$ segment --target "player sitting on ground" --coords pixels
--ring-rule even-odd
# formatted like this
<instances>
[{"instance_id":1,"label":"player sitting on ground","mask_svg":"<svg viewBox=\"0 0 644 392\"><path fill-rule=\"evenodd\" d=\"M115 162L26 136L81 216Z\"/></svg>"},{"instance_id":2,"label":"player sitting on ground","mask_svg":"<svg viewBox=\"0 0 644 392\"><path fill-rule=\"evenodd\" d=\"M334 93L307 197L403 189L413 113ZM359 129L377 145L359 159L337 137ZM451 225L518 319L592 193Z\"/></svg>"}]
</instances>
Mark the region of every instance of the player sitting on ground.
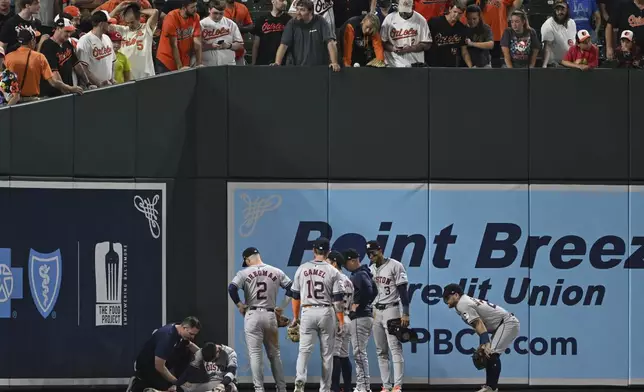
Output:
<instances>
[{"instance_id":1,"label":"player sitting on ground","mask_svg":"<svg viewBox=\"0 0 644 392\"><path fill-rule=\"evenodd\" d=\"M236 382L237 362L237 355L232 348L224 345L218 345L210 342L205 344L203 348L198 351L190 365L177 381L177 385L185 392L204 392L213 390L216 392L237 392ZM156 392L154 391L144 391L147 392Z\"/></svg>"},{"instance_id":2,"label":"player sitting on ground","mask_svg":"<svg viewBox=\"0 0 644 392\"><path fill-rule=\"evenodd\" d=\"M452 283L445 287L443 293L443 299L449 308L454 308L464 322L474 328L480 337L480 345L478 349L488 358L485 365L486 371L486 384L477 392L496 392L501 371L501 365L500 356L510 345L519 334L519 321L515 316L504 309L485 300L476 299L464 294L462 289L458 284ZM488 332L493 334L491 341L488 336Z\"/></svg>"}]
</instances>

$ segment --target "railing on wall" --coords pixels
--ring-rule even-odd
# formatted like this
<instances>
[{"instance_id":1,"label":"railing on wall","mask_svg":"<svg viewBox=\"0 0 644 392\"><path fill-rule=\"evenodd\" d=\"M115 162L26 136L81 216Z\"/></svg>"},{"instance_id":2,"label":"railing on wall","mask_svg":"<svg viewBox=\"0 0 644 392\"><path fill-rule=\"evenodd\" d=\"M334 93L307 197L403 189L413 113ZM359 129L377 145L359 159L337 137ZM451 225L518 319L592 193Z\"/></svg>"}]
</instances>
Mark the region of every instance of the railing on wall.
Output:
<instances>
[{"instance_id":1,"label":"railing on wall","mask_svg":"<svg viewBox=\"0 0 644 392\"><path fill-rule=\"evenodd\" d=\"M71 96L0 109L0 180L11 196L13 180L28 181L28 188L39 188L39 181L63 183L68 187L88 182L119 183L123 189L137 190L137 184L165 183L167 206L166 293L167 321L178 320L189 314L198 315L205 326L198 340L226 342L231 335L228 316L213 309L226 309L229 301L224 290L233 270L220 274L228 259L238 267L238 252L229 242L237 215L227 224L229 202L242 202L226 188L230 182L265 182L268 190L277 182L317 183L330 196L336 183L416 183L422 186L409 195L433 194L431 183L515 184L526 198L537 183L570 184L637 185L644 181L644 158L637 151L644 141L644 130L637 114L644 105L644 72L621 70L596 70L589 72L555 69L516 70L498 69L346 69L334 74L326 68L216 67L184 71ZM74 379L113 380L131 376L107 363L104 368L59 374L18 372L21 378L44 379L57 376L61 385L72 385ZM57 326L50 320L37 316L29 323L28 336L39 336ZM334 228L333 242L347 231L375 238L377 228L355 228L329 222ZM76 292L80 283L66 269L74 263L64 255L62 289ZM637 374L616 374L599 376L604 384L638 383ZM68 330L100 342L109 327ZM0 221L7 233L24 218L14 215ZM33 301L25 279L22 298L15 301L17 307ZM46 231L26 231L38 243L48 243ZM0 321L10 331L20 327L20 318ZM302 219L289 208L277 211L296 223ZM19 256L10 267L28 269L27 259ZM632 189L620 188L616 194L624 196L626 210ZM0 386L13 376L0 368ZM589 243L598 239L590 232L581 235ZM77 307L75 295L61 299ZM466 222L492 224L493 218ZM557 375L539 377L564 383ZM13 247L11 241L0 241L0 248ZM425 238L439 235L428 227ZM101 215L105 203L94 203ZM256 244L267 240L243 237ZM137 315L130 312L129 321L136 323ZM291 193L300 191L297 185L290 185ZM287 232L281 240L293 243ZM531 381L522 373L514 378ZM321 206L345 205L322 202ZM600 204L598 210L615 204ZM570 208L580 203L567 201ZM125 224L132 231L130 218ZM133 215L145 220L143 213Z\"/></svg>"}]
</instances>

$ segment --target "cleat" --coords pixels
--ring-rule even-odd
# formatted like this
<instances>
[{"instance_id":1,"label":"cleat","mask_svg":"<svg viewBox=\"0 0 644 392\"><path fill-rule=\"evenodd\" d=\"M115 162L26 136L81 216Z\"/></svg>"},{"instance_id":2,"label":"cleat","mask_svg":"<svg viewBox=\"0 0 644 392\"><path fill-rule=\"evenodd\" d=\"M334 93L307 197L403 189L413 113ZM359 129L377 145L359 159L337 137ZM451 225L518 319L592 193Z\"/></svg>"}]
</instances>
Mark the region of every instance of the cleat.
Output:
<instances>
[{"instance_id":1,"label":"cleat","mask_svg":"<svg viewBox=\"0 0 644 392\"><path fill-rule=\"evenodd\" d=\"M294 392L304 392L304 383L301 381L296 381L295 383Z\"/></svg>"}]
</instances>

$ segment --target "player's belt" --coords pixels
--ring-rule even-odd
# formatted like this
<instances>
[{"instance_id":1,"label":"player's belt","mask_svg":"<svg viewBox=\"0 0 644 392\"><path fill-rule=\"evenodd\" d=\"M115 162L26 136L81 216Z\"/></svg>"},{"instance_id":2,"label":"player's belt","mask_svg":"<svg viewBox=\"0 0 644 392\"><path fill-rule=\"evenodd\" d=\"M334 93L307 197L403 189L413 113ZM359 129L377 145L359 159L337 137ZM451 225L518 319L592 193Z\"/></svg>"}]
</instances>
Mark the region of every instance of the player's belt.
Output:
<instances>
[{"instance_id":1,"label":"player's belt","mask_svg":"<svg viewBox=\"0 0 644 392\"><path fill-rule=\"evenodd\" d=\"M321 305L303 305L304 308L313 307L329 307L332 305L328 304L323 304Z\"/></svg>"},{"instance_id":2,"label":"player's belt","mask_svg":"<svg viewBox=\"0 0 644 392\"><path fill-rule=\"evenodd\" d=\"M269 312L274 312L274 309L272 308L256 307L252 307L251 305L250 310L257 310Z\"/></svg>"},{"instance_id":3,"label":"player's belt","mask_svg":"<svg viewBox=\"0 0 644 392\"><path fill-rule=\"evenodd\" d=\"M378 310L383 310L389 308L389 307L398 306L399 303L397 302L393 302L395 303L381 304L379 303L374 305L374 307Z\"/></svg>"}]
</instances>

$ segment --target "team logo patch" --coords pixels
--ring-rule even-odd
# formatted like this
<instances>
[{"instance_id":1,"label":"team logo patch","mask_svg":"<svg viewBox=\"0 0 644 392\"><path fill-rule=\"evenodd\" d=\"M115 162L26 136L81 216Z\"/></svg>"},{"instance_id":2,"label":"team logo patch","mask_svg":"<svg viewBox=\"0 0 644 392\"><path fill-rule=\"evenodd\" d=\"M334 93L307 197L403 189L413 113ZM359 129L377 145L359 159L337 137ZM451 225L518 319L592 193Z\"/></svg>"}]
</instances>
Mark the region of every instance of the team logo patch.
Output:
<instances>
[{"instance_id":1,"label":"team logo patch","mask_svg":"<svg viewBox=\"0 0 644 392\"><path fill-rule=\"evenodd\" d=\"M46 319L51 313L57 300L60 289L62 274L62 258L60 250L47 254L40 253L30 248L29 259L29 279L32 296L35 305L42 317Z\"/></svg>"}]
</instances>

